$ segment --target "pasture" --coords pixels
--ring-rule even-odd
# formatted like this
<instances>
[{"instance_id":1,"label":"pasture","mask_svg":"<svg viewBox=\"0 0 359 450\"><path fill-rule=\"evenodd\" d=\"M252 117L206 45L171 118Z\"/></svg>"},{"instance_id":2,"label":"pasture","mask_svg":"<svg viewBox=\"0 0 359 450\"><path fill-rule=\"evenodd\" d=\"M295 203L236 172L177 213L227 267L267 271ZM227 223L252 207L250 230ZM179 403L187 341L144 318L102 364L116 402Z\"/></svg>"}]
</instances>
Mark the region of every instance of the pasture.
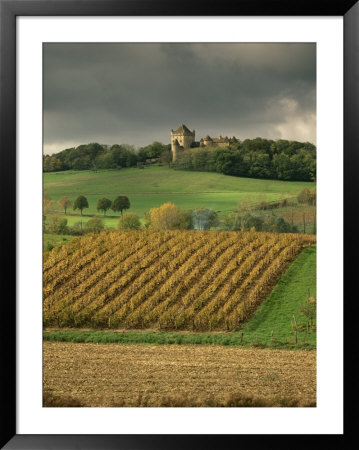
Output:
<instances>
[{"instance_id":1,"label":"pasture","mask_svg":"<svg viewBox=\"0 0 359 450\"><path fill-rule=\"evenodd\" d=\"M86 195L89 203L89 208L84 210L82 219L79 211L74 211L69 207L66 217L70 226L81 220L85 221L96 214L103 215L96 210L97 200L103 196L112 200L119 195L125 195L129 198L131 205L130 210L142 217L149 209L170 201L176 204L181 209L208 208L215 209L221 218L230 212L236 209L239 201L254 203L261 201L272 201L294 196L305 187L314 188L315 183L309 182L294 182L233 177L217 173L201 172L179 171L157 166L151 166L144 169L132 168L117 170L87 171L70 171L50 173L44 173L43 178L44 192L48 194L54 201L50 212L64 215L64 211L58 207L57 201L66 194L73 202L79 194ZM104 219L105 226L116 228L120 214L114 214L110 209Z\"/></svg>"}]
</instances>

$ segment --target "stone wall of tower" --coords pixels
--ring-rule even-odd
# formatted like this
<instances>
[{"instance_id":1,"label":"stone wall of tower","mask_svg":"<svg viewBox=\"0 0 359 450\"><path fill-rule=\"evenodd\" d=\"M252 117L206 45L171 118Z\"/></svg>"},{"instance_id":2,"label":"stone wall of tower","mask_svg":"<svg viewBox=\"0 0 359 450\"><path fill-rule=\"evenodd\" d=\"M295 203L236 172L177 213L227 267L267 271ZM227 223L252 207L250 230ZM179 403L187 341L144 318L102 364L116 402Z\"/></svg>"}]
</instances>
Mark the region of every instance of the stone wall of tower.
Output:
<instances>
[{"instance_id":1,"label":"stone wall of tower","mask_svg":"<svg viewBox=\"0 0 359 450\"><path fill-rule=\"evenodd\" d=\"M174 134L176 133L171 132L171 143L173 146L174 141L177 140L179 144L179 145L183 147L183 135L179 134Z\"/></svg>"},{"instance_id":2,"label":"stone wall of tower","mask_svg":"<svg viewBox=\"0 0 359 450\"><path fill-rule=\"evenodd\" d=\"M190 135L176 134L173 132L171 132L171 146L177 138L179 145L185 149L190 148L195 139L195 133L193 133Z\"/></svg>"},{"instance_id":3,"label":"stone wall of tower","mask_svg":"<svg viewBox=\"0 0 359 450\"><path fill-rule=\"evenodd\" d=\"M178 140L180 136L175 134L172 131L171 134L171 145L172 157L172 161L175 161L177 158L179 153L180 147L179 140Z\"/></svg>"},{"instance_id":4,"label":"stone wall of tower","mask_svg":"<svg viewBox=\"0 0 359 450\"><path fill-rule=\"evenodd\" d=\"M184 149L190 148L192 143L194 142L195 138L195 134L193 131L192 135L184 135L183 138L183 144Z\"/></svg>"},{"instance_id":5,"label":"stone wall of tower","mask_svg":"<svg viewBox=\"0 0 359 450\"><path fill-rule=\"evenodd\" d=\"M171 143L172 157L172 161L175 161L178 157L181 151L181 148L179 144L174 143L175 138Z\"/></svg>"},{"instance_id":6,"label":"stone wall of tower","mask_svg":"<svg viewBox=\"0 0 359 450\"><path fill-rule=\"evenodd\" d=\"M177 133L172 130L171 133L171 144L172 156L172 160L175 161L180 153L184 150L190 148L195 139L195 131L191 132L191 134L179 133ZM177 140L178 144L176 142Z\"/></svg>"}]
</instances>

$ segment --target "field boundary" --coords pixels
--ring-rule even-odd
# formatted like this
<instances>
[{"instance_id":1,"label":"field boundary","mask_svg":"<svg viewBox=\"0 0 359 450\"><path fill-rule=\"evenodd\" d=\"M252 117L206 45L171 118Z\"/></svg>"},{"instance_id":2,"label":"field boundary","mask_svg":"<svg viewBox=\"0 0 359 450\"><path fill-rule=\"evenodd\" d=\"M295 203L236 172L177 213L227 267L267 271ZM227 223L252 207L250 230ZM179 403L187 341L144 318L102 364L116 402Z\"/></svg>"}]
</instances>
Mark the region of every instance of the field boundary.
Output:
<instances>
[{"instance_id":1,"label":"field boundary","mask_svg":"<svg viewBox=\"0 0 359 450\"><path fill-rule=\"evenodd\" d=\"M257 348L267 348L297 350L315 350L316 346L301 337L296 345L292 335L290 333L287 340L275 340L268 343L269 336L257 332L253 342L253 337L242 332L214 333L163 332L133 331L129 331L123 330L119 331L95 330L84 331L80 330L70 330L62 331L48 329L43 332L43 340L47 341L81 343L125 344L160 345L204 345L229 346Z\"/></svg>"}]
</instances>

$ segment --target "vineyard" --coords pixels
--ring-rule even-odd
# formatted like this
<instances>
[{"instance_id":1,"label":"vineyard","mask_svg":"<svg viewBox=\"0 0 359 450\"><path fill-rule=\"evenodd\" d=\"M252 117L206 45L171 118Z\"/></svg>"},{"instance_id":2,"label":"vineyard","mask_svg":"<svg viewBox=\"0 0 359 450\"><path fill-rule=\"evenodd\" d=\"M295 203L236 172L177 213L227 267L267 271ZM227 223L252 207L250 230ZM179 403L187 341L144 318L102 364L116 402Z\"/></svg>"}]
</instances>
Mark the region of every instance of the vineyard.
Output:
<instances>
[{"instance_id":1,"label":"vineyard","mask_svg":"<svg viewBox=\"0 0 359 450\"><path fill-rule=\"evenodd\" d=\"M43 318L45 326L101 327L112 328L210 331L215 330L232 330L248 319L258 306L268 295L282 274L303 248L315 244L315 237L310 235L243 232L187 231L147 231L108 231L75 239L46 254L43 269Z\"/></svg>"}]
</instances>

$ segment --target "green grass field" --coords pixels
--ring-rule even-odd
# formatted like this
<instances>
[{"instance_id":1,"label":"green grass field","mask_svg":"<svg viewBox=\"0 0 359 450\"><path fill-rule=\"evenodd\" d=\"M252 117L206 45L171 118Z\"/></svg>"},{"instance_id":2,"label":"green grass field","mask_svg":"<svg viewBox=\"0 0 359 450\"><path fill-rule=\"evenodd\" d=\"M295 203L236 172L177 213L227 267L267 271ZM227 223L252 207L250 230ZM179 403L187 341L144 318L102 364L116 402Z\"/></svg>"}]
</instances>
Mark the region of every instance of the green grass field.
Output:
<instances>
[{"instance_id":1,"label":"green grass field","mask_svg":"<svg viewBox=\"0 0 359 450\"><path fill-rule=\"evenodd\" d=\"M315 184L310 182L295 182L242 178L207 172L177 171L163 167L151 166L144 169L132 168L117 170L87 171L70 171L50 173L45 173L43 180L44 190L54 201L50 212L65 214L56 203L62 196L67 195L73 202L80 193L88 198L89 208L83 211L83 222L87 221L89 217L99 213L96 209L98 198L106 197L112 200L119 195L127 195L131 204L130 211L137 213L141 218L149 209L170 201L174 203L181 209L188 209L205 207L213 209L218 212L220 217L224 217L229 212L236 209L238 202L244 200L248 202L271 201L295 195L305 187L314 188ZM110 209L104 221L105 226L116 228L119 220L119 214L114 214ZM82 219L79 212L69 208L66 216L70 226Z\"/></svg>"},{"instance_id":2,"label":"green grass field","mask_svg":"<svg viewBox=\"0 0 359 450\"><path fill-rule=\"evenodd\" d=\"M44 331L44 340L49 340L73 342L127 343L140 344L186 344L209 345L232 345L300 349L316 349L316 333L314 329L307 332L306 319L300 312L300 307L306 300L308 289L311 296L316 296L316 246L305 248L284 274L267 299L258 309L253 317L239 332L219 333L191 333L139 331L112 332L114 331L68 330ZM297 345L290 321L295 316L298 328L298 340Z\"/></svg>"},{"instance_id":3,"label":"green grass field","mask_svg":"<svg viewBox=\"0 0 359 450\"><path fill-rule=\"evenodd\" d=\"M316 246L305 248L284 274L272 291L268 299L259 307L254 316L243 328L243 332L249 341L254 342L258 341L269 343L272 330L274 334L274 339L280 342L284 342L291 336L290 340L293 342L294 336L292 329L291 321L294 315L299 329L298 334L298 342L307 342L311 346L315 346L316 338L316 333L313 331L308 333L306 327L307 320L300 312L300 307L306 301L308 290L311 296L316 297Z\"/></svg>"}]
</instances>

